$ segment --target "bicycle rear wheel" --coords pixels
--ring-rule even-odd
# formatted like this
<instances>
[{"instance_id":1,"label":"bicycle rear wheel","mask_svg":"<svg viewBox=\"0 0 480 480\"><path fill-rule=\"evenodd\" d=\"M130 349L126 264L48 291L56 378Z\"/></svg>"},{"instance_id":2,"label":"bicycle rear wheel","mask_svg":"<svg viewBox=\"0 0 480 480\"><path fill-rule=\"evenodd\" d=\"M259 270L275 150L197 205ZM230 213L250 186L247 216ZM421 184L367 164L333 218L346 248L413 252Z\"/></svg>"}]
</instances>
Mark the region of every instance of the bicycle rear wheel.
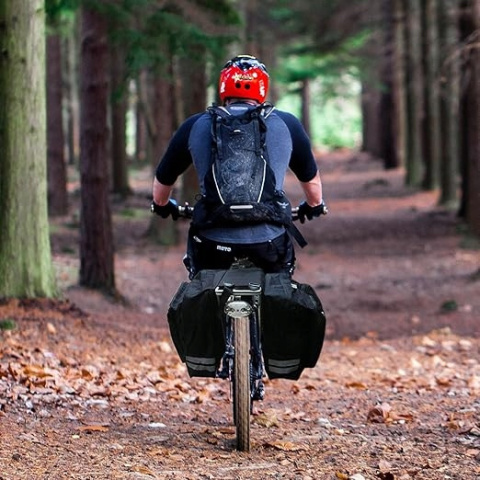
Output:
<instances>
[{"instance_id":1,"label":"bicycle rear wheel","mask_svg":"<svg viewBox=\"0 0 480 480\"><path fill-rule=\"evenodd\" d=\"M250 380L250 342L249 317L233 318L234 326L234 348L235 354L234 359L233 404L234 412L233 412L236 428L237 449L241 451L250 451L250 423L251 403Z\"/></svg>"}]
</instances>

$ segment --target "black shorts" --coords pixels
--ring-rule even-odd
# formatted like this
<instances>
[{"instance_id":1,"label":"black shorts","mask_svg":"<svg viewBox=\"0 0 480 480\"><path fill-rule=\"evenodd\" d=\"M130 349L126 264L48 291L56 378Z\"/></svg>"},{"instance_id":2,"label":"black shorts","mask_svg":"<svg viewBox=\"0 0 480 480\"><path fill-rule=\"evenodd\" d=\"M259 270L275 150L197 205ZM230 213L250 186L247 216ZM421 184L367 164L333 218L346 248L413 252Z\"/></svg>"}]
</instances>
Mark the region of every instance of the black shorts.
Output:
<instances>
[{"instance_id":1,"label":"black shorts","mask_svg":"<svg viewBox=\"0 0 480 480\"><path fill-rule=\"evenodd\" d=\"M292 275L295 267L295 257L293 243L288 233L285 233L267 242L247 244L238 244L217 242L198 235L189 234L187 255L184 262L190 273L191 279L199 270L210 269L228 269L236 259L247 258L258 267L263 269L267 273L286 272Z\"/></svg>"}]
</instances>

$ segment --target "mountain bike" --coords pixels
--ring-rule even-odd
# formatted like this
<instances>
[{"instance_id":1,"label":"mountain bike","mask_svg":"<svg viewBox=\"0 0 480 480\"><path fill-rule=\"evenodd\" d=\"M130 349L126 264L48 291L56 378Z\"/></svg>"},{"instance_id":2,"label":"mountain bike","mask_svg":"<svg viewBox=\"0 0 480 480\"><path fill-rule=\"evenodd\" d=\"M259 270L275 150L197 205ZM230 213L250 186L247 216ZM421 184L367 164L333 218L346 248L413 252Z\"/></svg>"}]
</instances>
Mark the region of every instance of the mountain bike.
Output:
<instances>
[{"instance_id":1,"label":"mountain bike","mask_svg":"<svg viewBox=\"0 0 480 480\"><path fill-rule=\"evenodd\" d=\"M215 286L215 291L222 320L222 327L224 338L225 350L215 377L230 380L233 411L233 418L236 431L236 446L238 450L246 452L250 451L250 420L253 409L254 402L263 400L265 393L263 380L265 373L262 349L262 325L261 312L262 295L264 287L265 273L247 258L238 258L228 270L219 271L218 282ZM177 206L178 217L191 218L193 214L193 207L187 205L182 206ZM296 209L292 209L292 218L296 220Z\"/></svg>"}]
</instances>

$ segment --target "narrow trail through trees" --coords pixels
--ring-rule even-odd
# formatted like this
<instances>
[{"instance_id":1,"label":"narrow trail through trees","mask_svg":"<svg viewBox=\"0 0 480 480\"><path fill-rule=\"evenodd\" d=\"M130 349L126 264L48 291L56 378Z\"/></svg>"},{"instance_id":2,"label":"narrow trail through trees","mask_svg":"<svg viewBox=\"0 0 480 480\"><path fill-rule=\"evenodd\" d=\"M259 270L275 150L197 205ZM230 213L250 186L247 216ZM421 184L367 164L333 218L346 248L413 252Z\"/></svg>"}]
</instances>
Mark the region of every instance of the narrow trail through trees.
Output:
<instances>
[{"instance_id":1,"label":"narrow trail through trees","mask_svg":"<svg viewBox=\"0 0 480 480\"><path fill-rule=\"evenodd\" d=\"M137 178L137 195L114 209L118 287L130 304L115 304L94 292L74 286L79 261L71 251L77 234L59 218L53 237L55 264L67 298L63 302L33 301L0 302L0 320L11 319L17 328L0 333L0 479L250 479L254 478L317 479L413 479L478 478L480 474L480 354L478 276L480 250L461 246L468 240L460 234L454 214L437 209L435 193L407 191L403 186L402 172L381 170L379 163L361 155L340 154L319 159L330 215L301 226L310 245L298 254L297 279L314 285L327 311L328 337L317 367L306 370L299 381L275 380L266 382L266 395L252 416L251 453L235 452L228 381L190 378L172 346L164 315L172 294L186 275L181 263L184 246L169 248L152 246L143 236L149 218L122 213L147 206L149 174ZM294 204L301 193L290 183Z\"/></svg>"}]
</instances>

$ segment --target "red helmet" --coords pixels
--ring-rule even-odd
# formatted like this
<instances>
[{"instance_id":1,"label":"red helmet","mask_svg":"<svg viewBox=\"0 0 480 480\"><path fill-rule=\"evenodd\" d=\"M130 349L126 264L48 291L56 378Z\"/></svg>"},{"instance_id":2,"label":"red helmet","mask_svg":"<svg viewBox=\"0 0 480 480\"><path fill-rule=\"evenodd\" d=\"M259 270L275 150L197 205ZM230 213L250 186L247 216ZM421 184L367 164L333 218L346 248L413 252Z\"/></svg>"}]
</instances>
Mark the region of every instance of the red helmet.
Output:
<instances>
[{"instance_id":1,"label":"red helmet","mask_svg":"<svg viewBox=\"0 0 480 480\"><path fill-rule=\"evenodd\" d=\"M262 104L265 100L268 92L269 82L269 76L265 66L254 57L249 55L239 55L228 62L220 72L219 85L219 94L222 102L229 98L242 98L253 99Z\"/></svg>"}]
</instances>

